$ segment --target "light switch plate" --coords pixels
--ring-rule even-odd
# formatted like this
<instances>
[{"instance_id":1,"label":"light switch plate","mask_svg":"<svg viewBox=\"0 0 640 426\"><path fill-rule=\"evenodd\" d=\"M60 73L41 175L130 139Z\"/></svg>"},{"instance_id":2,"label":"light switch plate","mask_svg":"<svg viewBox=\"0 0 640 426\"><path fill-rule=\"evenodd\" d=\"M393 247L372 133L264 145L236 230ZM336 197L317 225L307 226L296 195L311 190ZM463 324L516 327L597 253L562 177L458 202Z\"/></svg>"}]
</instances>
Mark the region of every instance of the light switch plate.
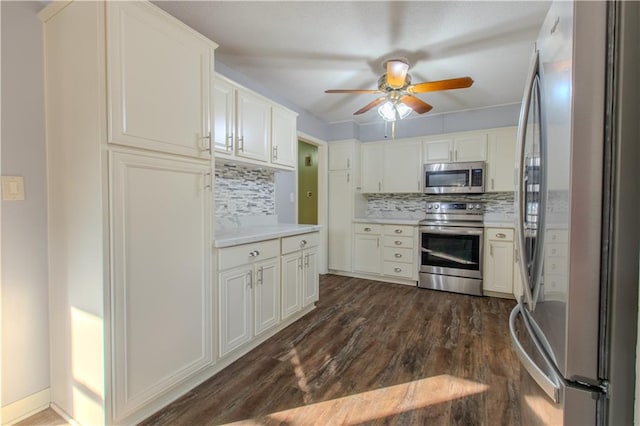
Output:
<instances>
[{"instance_id":1,"label":"light switch plate","mask_svg":"<svg viewBox=\"0 0 640 426\"><path fill-rule=\"evenodd\" d=\"M2 200L25 200L24 187L24 178L21 176L2 176Z\"/></svg>"}]
</instances>

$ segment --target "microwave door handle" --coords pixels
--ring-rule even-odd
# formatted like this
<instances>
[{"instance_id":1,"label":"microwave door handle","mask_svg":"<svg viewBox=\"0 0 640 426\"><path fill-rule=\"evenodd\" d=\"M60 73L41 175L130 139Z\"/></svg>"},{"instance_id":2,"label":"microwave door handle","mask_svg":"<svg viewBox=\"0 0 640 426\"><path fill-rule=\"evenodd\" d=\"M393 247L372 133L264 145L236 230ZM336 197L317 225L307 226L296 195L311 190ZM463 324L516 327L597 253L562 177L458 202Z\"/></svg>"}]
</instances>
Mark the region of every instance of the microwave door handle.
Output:
<instances>
[{"instance_id":1,"label":"microwave door handle","mask_svg":"<svg viewBox=\"0 0 640 426\"><path fill-rule=\"evenodd\" d=\"M526 302L533 311L534 304L529 276L527 269L528 260L523 258L526 254L525 245L524 213L525 191L523 179L526 132L527 128L530 104L537 72L539 56L536 47L532 60L520 112L517 134L516 156L515 163L515 171L517 179L516 188L516 226L517 236L516 240L518 250L522 257L522 261L519 262L519 268L523 286L523 295Z\"/></svg>"}]
</instances>

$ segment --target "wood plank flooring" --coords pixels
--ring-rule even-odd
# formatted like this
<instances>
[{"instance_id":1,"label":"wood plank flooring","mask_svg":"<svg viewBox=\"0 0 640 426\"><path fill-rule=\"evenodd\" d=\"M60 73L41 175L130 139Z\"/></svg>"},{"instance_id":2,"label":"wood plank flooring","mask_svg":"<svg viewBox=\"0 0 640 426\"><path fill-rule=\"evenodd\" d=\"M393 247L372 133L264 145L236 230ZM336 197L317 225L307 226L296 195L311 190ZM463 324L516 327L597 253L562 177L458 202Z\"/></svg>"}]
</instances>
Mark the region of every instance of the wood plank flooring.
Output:
<instances>
[{"instance_id":1,"label":"wood plank flooring","mask_svg":"<svg viewBox=\"0 0 640 426\"><path fill-rule=\"evenodd\" d=\"M519 363L510 346L508 330L508 314L516 302L509 300L452 294L387 283L328 275L320 278L320 299L316 310L278 334L209 380L143 422L144 426L169 425L217 425L230 423L248 425L353 425L357 424L430 425L520 425L518 391Z\"/></svg>"},{"instance_id":2,"label":"wood plank flooring","mask_svg":"<svg viewBox=\"0 0 640 426\"><path fill-rule=\"evenodd\" d=\"M316 310L281 332L211 379L143 422L142 425L215 425L233 423L251 425L351 425L355 424L448 425L516 425L520 424L518 393L519 363L510 346L508 330L508 314L516 302L501 299L460 295L400 285L329 275L321 277L320 300Z\"/></svg>"}]
</instances>

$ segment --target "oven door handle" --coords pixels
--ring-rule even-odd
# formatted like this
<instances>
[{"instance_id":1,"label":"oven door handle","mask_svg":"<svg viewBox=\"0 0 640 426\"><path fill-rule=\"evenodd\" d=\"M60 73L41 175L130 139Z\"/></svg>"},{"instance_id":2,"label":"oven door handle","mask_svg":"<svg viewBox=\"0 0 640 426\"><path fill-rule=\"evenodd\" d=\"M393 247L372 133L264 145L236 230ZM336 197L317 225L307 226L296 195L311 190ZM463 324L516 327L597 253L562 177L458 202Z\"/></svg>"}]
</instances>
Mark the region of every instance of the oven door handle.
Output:
<instances>
[{"instance_id":1,"label":"oven door handle","mask_svg":"<svg viewBox=\"0 0 640 426\"><path fill-rule=\"evenodd\" d=\"M453 261L460 264L471 265L477 265L478 262L469 261L465 259L455 256L440 252L435 251L429 249L421 248L421 252L430 254L431 256L447 260Z\"/></svg>"},{"instance_id":2,"label":"oven door handle","mask_svg":"<svg viewBox=\"0 0 640 426\"><path fill-rule=\"evenodd\" d=\"M481 228L452 228L430 227L422 227L418 230L422 233L440 234L447 235L475 235L482 236L485 231Z\"/></svg>"}]
</instances>

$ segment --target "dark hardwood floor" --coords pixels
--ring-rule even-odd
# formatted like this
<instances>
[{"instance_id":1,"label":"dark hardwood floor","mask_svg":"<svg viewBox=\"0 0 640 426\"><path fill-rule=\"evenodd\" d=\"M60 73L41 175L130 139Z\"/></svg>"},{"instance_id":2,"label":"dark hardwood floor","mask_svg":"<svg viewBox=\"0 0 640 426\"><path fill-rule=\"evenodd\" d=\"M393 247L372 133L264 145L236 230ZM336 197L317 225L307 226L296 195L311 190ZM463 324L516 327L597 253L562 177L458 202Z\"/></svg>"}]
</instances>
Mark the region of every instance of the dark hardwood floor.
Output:
<instances>
[{"instance_id":1,"label":"dark hardwood floor","mask_svg":"<svg viewBox=\"0 0 640 426\"><path fill-rule=\"evenodd\" d=\"M508 327L508 315L515 302L510 300L468 296L332 275L321 276L320 299L316 309L180 399L144 421L141 425L214 425L232 423L251 425L344 425L367 424L422 425L519 425L518 377L520 364L510 346Z\"/></svg>"}]
</instances>

